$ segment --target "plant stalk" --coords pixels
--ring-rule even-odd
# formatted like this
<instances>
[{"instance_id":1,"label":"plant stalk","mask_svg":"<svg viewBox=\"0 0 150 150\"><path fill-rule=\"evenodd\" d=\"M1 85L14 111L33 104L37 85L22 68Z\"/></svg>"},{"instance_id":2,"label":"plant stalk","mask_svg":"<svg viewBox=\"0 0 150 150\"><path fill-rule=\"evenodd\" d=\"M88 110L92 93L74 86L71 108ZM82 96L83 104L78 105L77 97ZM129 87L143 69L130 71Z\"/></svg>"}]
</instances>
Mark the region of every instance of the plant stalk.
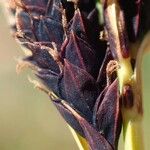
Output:
<instances>
[{"instance_id":1,"label":"plant stalk","mask_svg":"<svg viewBox=\"0 0 150 150\"><path fill-rule=\"evenodd\" d=\"M124 142L124 149L127 150L144 150L143 138L142 123L142 117L143 113L142 106L142 95L141 68L142 58L141 54L138 55L139 51L137 54L135 69L135 70L132 69L131 60L131 53L132 49L128 41L124 35L127 35L126 30L125 24L124 13L121 9L119 4L117 0L110 0L106 1L103 1L104 14L104 18L108 34L108 38L110 43L110 48L116 59L118 63L119 68L117 71L118 78L119 82L119 87L120 95L122 102L122 114L123 120Z\"/></svg>"},{"instance_id":2,"label":"plant stalk","mask_svg":"<svg viewBox=\"0 0 150 150\"><path fill-rule=\"evenodd\" d=\"M78 146L79 150L89 150L89 146L85 138L84 138L77 133L73 128L68 125L69 128Z\"/></svg>"},{"instance_id":3,"label":"plant stalk","mask_svg":"<svg viewBox=\"0 0 150 150\"><path fill-rule=\"evenodd\" d=\"M135 120L133 120L130 118L126 120L124 120L124 124L123 128L124 132L124 150L144 150L143 136L142 127L142 119L139 119L139 121L136 117Z\"/></svg>"},{"instance_id":4,"label":"plant stalk","mask_svg":"<svg viewBox=\"0 0 150 150\"><path fill-rule=\"evenodd\" d=\"M138 71L139 74L137 76L136 71L133 72L132 69L129 57L128 59L126 59L122 58L120 61L119 66L120 64L120 68L118 71L118 75L120 91L120 95L123 95L123 86L124 88L126 84L130 85L133 91L133 106L129 108L126 108L126 106L122 106L123 125L124 143L124 150L144 150L143 134L142 123L143 112L142 103L142 91L141 74L140 77L139 76L141 73L141 63L143 62L138 63L140 64L140 68L136 66L135 70L136 70L140 69L140 72ZM130 101L130 96L128 100ZM137 61L139 60L137 59L136 59ZM138 76L138 80L137 78Z\"/></svg>"}]
</instances>

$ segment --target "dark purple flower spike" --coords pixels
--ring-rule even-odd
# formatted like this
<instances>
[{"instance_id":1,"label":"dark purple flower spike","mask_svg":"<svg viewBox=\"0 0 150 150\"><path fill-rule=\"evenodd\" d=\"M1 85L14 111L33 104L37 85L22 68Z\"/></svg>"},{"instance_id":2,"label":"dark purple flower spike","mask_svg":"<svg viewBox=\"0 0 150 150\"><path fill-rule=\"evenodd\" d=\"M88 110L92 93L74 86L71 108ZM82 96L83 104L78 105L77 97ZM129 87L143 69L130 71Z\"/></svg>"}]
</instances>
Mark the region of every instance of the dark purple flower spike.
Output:
<instances>
[{"instance_id":1,"label":"dark purple flower spike","mask_svg":"<svg viewBox=\"0 0 150 150\"><path fill-rule=\"evenodd\" d=\"M116 77L116 64L114 63L112 50L110 50L107 41L99 39L99 33L104 28L98 24L98 13L95 7L95 1L91 0L83 0L68 2L65 0L14 0L15 7L10 7L16 19L16 24L14 28L14 35L21 45L31 51L32 55L26 57L22 60L29 63L36 72L36 75L41 81L46 88L46 90L44 89L49 95L52 101L69 125L78 133L88 141L91 150L110 150L117 149L118 141L122 125L118 87L118 81ZM51 96L48 91L52 91L56 96Z\"/></svg>"}]
</instances>

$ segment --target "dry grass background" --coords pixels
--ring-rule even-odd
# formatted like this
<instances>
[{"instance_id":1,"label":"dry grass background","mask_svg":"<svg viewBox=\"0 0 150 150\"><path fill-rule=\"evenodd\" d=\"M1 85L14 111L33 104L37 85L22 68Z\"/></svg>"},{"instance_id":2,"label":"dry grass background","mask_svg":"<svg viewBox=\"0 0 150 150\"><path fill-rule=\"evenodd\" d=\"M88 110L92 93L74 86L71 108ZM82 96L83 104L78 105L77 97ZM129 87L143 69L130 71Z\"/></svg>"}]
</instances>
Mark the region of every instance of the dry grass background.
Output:
<instances>
[{"instance_id":1,"label":"dry grass background","mask_svg":"<svg viewBox=\"0 0 150 150\"><path fill-rule=\"evenodd\" d=\"M10 35L9 28L0 7L0 150L77 150L77 147L72 137L63 120L52 105L48 98L45 94L34 89L32 84L28 82L27 77L30 73L30 71L24 71L21 75L17 75L15 69L16 63L14 58L18 57L23 55L21 49ZM149 139L150 141L150 55L147 55L144 60L143 70L144 88L144 105L145 109L144 124L144 136L145 140L146 150L149 150L150 144ZM122 146L118 149L122 150Z\"/></svg>"}]
</instances>

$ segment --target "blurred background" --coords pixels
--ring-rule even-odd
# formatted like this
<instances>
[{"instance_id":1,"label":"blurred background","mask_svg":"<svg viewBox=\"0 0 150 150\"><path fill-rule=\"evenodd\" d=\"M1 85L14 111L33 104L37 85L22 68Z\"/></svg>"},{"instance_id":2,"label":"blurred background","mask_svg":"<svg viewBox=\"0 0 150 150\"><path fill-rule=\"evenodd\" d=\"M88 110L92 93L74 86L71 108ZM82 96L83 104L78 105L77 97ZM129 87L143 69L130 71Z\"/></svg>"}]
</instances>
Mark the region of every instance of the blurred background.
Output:
<instances>
[{"instance_id":1,"label":"blurred background","mask_svg":"<svg viewBox=\"0 0 150 150\"><path fill-rule=\"evenodd\" d=\"M15 58L23 56L21 49L16 43L10 34L6 19L1 7L0 8L0 150L77 150L76 144L73 138L64 121L51 103L47 95L44 93L34 88L32 84L28 82L27 76L29 75L32 76L32 72L27 70L18 75L16 72L16 63Z\"/></svg>"},{"instance_id":2,"label":"blurred background","mask_svg":"<svg viewBox=\"0 0 150 150\"><path fill-rule=\"evenodd\" d=\"M28 82L27 76L29 75L32 76L32 72L28 69L19 75L18 76L15 69L16 65L15 57L23 56L23 52L11 36L9 30L5 16L0 6L0 150L78 150L78 149L74 140L64 121L51 103L47 95L33 88L32 84ZM144 132L145 144L146 150L149 150L150 144L149 140L150 138L150 54L144 57L143 67L144 95L144 105L145 109L144 120ZM122 150L122 142L121 142L119 150Z\"/></svg>"}]
</instances>

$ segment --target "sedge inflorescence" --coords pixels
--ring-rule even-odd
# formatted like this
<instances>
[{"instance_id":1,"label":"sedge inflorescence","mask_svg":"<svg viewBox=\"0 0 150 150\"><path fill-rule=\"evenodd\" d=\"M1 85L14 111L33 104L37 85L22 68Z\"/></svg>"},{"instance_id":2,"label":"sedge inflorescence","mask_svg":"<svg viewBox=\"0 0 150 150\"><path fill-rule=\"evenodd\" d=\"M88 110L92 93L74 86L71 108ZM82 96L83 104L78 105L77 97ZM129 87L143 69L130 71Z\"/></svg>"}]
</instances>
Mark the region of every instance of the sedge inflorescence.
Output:
<instances>
[{"instance_id":1,"label":"sedge inflorescence","mask_svg":"<svg viewBox=\"0 0 150 150\"><path fill-rule=\"evenodd\" d=\"M31 54L22 59L24 66L28 66L34 70L36 75L44 86L39 86L39 88L46 92L65 120L78 134L87 140L89 147L93 150L110 150L117 149L119 136L121 131L122 122L121 107L122 105L128 108L133 107L134 103L134 96L133 85L130 81L134 71L136 61L135 56L131 57L131 43L136 43L143 35L147 29L147 22L143 20L144 24L140 25L140 16L144 11L141 12L141 1L127 0L126 2L122 0L118 1L104 0L101 3L97 2L100 7L96 8L96 2L93 0L32 0L9 0L9 10L15 20L15 24L11 25L13 31L13 35L25 50L30 52ZM104 13L100 16L105 18L100 19L99 13ZM128 70L132 70L132 73L128 74ZM130 14L128 9L132 9Z\"/></svg>"}]
</instances>

